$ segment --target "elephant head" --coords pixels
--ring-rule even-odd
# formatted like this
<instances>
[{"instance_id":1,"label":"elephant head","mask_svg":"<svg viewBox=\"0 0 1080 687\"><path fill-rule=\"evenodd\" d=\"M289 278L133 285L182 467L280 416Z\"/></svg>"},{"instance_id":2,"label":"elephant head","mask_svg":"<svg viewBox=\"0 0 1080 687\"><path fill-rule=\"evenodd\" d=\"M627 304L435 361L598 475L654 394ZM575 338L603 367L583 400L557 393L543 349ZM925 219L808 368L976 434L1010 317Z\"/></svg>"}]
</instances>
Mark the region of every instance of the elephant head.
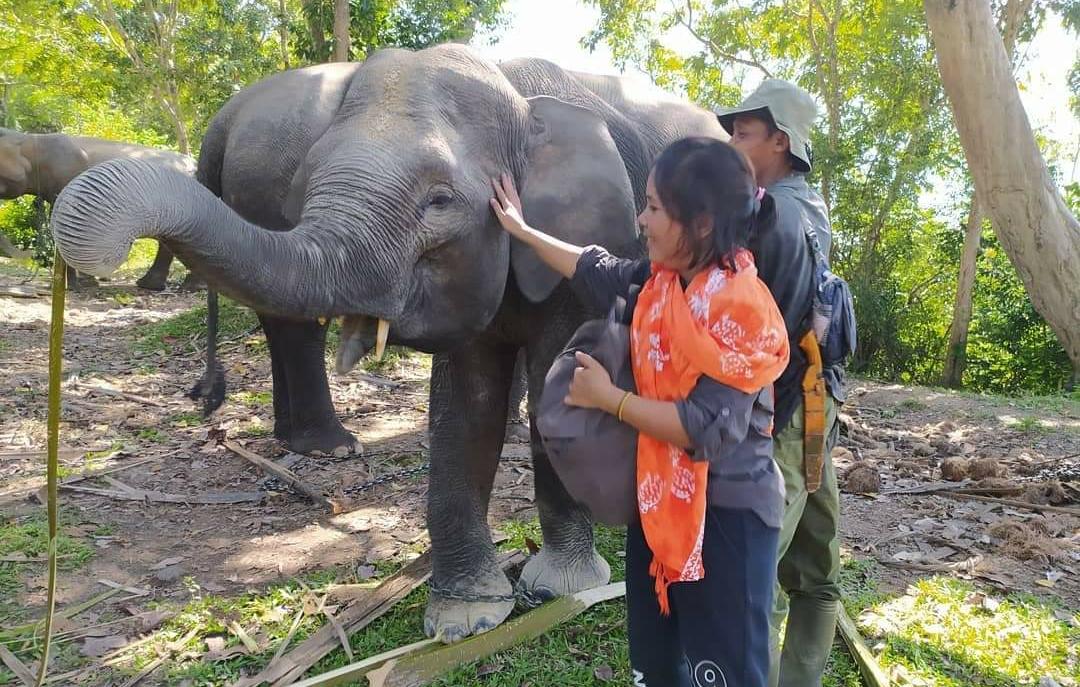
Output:
<instances>
[{"instance_id":1,"label":"elephant head","mask_svg":"<svg viewBox=\"0 0 1080 687\"><path fill-rule=\"evenodd\" d=\"M62 188L74 176L89 166L88 156L71 137L59 134L28 134L0 127L0 198L13 198L26 194L34 194L50 202L54 201Z\"/></svg>"},{"instance_id":2,"label":"elephant head","mask_svg":"<svg viewBox=\"0 0 1080 687\"><path fill-rule=\"evenodd\" d=\"M635 242L634 199L625 168L604 122L590 111L549 98L523 99L497 68L459 45L445 45L418 52L387 50L375 54L356 71L326 132L311 146L292 184L298 223L288 232L270 232L246 221L208 191L185 175L138 160L115 160L97 166L73 180L59 197L51 219L61 255L78 270L102 276L117 268L137 236L159 238L214 287L261 312L296 318L345 316L339 367L349 367L372 317L390 323L391 341L427 351L446 350L484 330L496 315L512 272L523 295L536 302L547 297L559 280L530 253L512 246L490 211L491 179L506 170L516 178L532 222L577 243L601 243L616 248Z\"/></svg>"},{"instance_id":3,"label":"elephant head","mask_svg":"<svg viewBox=\"0 0 1080 687\"><path fill-rule=\"evenodd\" d=\"M29 192L29 179L32 167L31 162L23 152L23 143L27 138L23 135L7 129L0 129L0 198L15 198Z\"/></svg>"}]
</instances>

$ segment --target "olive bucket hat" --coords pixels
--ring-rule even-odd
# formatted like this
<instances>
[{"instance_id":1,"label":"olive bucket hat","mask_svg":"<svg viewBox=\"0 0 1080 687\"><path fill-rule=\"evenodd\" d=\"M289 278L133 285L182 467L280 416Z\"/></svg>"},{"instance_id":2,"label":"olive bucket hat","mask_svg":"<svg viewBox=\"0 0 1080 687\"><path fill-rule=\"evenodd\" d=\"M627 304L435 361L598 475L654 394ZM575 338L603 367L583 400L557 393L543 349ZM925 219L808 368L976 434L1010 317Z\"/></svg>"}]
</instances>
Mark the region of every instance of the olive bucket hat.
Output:
<instances>
[{"instance_id":1,"label":"olive bucket hat","mask_svg":"<svg viewBox=\"0 0 1080 687\"><path fill-rule=\"evenodd\" d=\"M810 131L817 116L818 110L813 98L808 92L794 84L780 79L767 79L737 107L720 109L715 112L721 125L729 134L733 134L734 121L738 116L746 114L766 114L771 117L776 127L788 135L790 143L790 153L793 158L793 165L798 171L809 172L812 167L812 155L810 141Z\"/></svg>"}]
</instances>

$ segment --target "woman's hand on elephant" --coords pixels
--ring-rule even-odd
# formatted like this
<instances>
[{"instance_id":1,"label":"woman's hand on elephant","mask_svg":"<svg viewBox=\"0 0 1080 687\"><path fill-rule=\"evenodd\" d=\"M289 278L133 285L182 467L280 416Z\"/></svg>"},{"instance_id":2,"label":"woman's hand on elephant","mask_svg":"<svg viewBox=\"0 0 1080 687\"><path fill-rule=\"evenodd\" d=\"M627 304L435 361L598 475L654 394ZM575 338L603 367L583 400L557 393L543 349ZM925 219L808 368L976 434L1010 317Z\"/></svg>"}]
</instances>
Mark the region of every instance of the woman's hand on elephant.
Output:
<instances>
[{"instance_id":1,"label":"woman's hand on elephant","mask_svg":"<svg viewBox=\"0 0 1080 687\"><path fill-rule=\"evenodd\" d=\"M612 413L622 398L624 392L614 385L607 370L596 360L584 352L578 351L575 356L580 366L575 369L569 392L563 401L568 405L586 408L598 408Z\"/></svg>"},{"instance_id":2,"label":"woman's hand on elephant","mask_svg":"<svg viewBox=\"0 0 1080 687\"><path fill-rule=\"evenodd\" d=\"M525 233L527 226L523 218L522 205L513 181L509 174L503 172L499 179L492 179L492 183L496 196L489 201L497 218L506 231L515 236Z\"/></svg>"}]
</instances>

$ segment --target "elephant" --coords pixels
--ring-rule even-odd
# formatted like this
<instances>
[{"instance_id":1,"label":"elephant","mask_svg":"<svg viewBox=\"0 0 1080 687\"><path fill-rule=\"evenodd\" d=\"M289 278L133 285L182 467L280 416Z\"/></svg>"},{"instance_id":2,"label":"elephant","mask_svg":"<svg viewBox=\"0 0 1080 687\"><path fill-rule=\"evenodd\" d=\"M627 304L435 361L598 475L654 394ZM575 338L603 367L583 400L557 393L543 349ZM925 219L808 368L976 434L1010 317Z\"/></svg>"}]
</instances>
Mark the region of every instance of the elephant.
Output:
<instances>
[{"instance_id":1,"label":"elephant","mask_svg":"<svg viewBox=\"0 0 1080 687\"><path fill-rule=\"evenodd\" d=\"M171 151L90 137L72 136L61 134L31 134L0 128L0 199L12 199L28 193L54 204L58 194L71 179L87 169L104 161L120 157L138 158L169 167L189 176L195 175L196 164L194 158ZM160 291L164 288L173 256L166 246L161 245L151 268L137 283L142 288ZM75 278L69 271L69 282Z\"/></svg>"},{"instance_id":2,"label":"elephant","mask_svg":"<svg viewBox=\"0 0 1080 687\"><path fill-rule=\"evenodd\" d=\"M383 49L362 62L319 65L275 74L234 95L211 124L199 160L198 180L137 160L116 160L87 171L64 189L53 212L52 228L62 256L78 268L100 276L116 268L136 236L151 236L166 244L213 288L257 310L268 334L274 375L276 432L340 429L326 390L321 356L326 335L317 318L343 317L337 367L343 372L384 340L433 354L429 404L430 470L427 511L434 567L424 625L427 634L451 642L498 626L514 607L514 588L499 567L486 517L500 451L516 357L524 349L531 406L539 396L550 363L582 321L593 316L567 283L505 234L490 211L491 179L505 171L518 183L528 222L575 244L599 243L617 255L637 256L641 250L636 223L653 152L634 121L556 65L540 60L516 60L496 65L457 43L419 50ZM610 567L595 550L591 518L560 484L532 422L531 443L543 548L524 565L519 590L547 598L606 583ZM718 122L702 119L700 130L673 133L722 136Z\"/></svg>"},{"instance_id":3,"label":"elephant","mask_svg":"<svg viewBox=\"0 0 1080 687\"><path fill-rule=\"evenodd\" d=\"M701 133L727 141L729 137L726 131L718 125L714 113L675 97L658 88L640 83L621 76L596 74L567 70L568 74L585 87L637 124L639 133L646 145L650 159L655 159L664 148L674 140Z\"/></svg>"}]
</instances>

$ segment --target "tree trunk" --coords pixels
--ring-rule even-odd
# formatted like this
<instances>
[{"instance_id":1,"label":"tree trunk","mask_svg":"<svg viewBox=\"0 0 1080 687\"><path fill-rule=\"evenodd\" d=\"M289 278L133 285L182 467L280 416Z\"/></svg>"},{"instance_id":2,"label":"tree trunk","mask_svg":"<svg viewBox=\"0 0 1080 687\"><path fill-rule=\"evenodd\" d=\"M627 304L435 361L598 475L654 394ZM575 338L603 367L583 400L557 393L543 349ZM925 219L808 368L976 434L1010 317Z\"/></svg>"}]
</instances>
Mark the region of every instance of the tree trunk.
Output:
<instances>
[{"instance_id":1,"label":"tree trunk","mask_svg":"<svg viewBox=\"0 0 1080 687\"><path fill-rule=\"evenodd\" d=\"M836 35L841 17L842 8L839 2L834 5L831 18L826 12L825 7L817 0L810 0L807 15L807 34L811 44L820 94L825 105L826 115L826 135L829 147L828 157L836 156L840 147L841 113L842 101L836 43ZM817 166L820 176L820 187L822 198L828 210L833 210L832 165ZM827 45L822 45L815 32L815 11L820 15L825 27Z\"/></svg>"},{"instance_id":2,"label":"tree trunk","mask_svg":"<svg viewBox=\"0 0 1080 687\"><path fill-rule=\"evenodd\" d=\"M350 45L349 26L350 22L349 11L349 0L334 0L334 18L333 29L334 41L332 61L339 62L349 62Z\"/></svg>"},{"instance_id":3,"label":"tree trunk","mask_svg":"<svg viewBox=\"0 0 1080 687\"><path fill-rule=\"evenodd\" d=\"M977 196L973 193L970 199L970 211L959 268L958 281L953 317L950 327L950 340L946 352L942 377L943 387L960 388L966 363L966 347L972 313L973 296L984 214L978 204ZM1022 23L1032 8L1033 0L1008 0L1002 14L1002 26L1003 44L1011 66L1015 65L1016 42Z\"/></svg>"},{"instance_id":4,"label":"tree trunk","mask_svg":"<svg viewBox=\"0 0 1080 687\"><path fill-rule=\"evenodd\" d=\"M288 13L286 0L279 0L278 9L278 26L281 56L283 69L287 70L290 69L290 61L288 41L289 36L288 31Z\"/></svg>"},{"instance_id":5,"label":"tree trunk","mask_svg":"<svg viewBox=\"0 0 1080 687\"><path fill-rule=\"evenodd\" d=\"M326 45L324 29L315 12L314 6L317 0L304 0L303 4L304 8L304 14L311 38L313 50L320 60L324 60L326 55Z\"/></svg>"},{"instance_id":6,"label":"tree trunk","mask_svg":"<svg viewBox=\"0 0 1080 687\"><path fill-rule=\"evenodd\" d=\"M966 347L971 317L977 258L981 240L983 215L976 199L973 195L961 258L956 298L942 378L943 387L960 388L966 361Z\"/></svg>"},{"instance_id":7,"label":"tree trunk","mask_svg":"<svg viewBox=\"0 0 1080 687\"><path fill-rule=\"evenodd\" d=\"M943 84L950 99L957 128L975 186L978 202L991 220L998 237L1038 311L1055 332L1076 369L1080 368L1080 301L1077 297L1077 286L1080 282L1080 223L1072 216L1052 181L1022 105L1002 39L993 20L989 0L923 0L938 59Z\"/></svg>"}]
</instances>

